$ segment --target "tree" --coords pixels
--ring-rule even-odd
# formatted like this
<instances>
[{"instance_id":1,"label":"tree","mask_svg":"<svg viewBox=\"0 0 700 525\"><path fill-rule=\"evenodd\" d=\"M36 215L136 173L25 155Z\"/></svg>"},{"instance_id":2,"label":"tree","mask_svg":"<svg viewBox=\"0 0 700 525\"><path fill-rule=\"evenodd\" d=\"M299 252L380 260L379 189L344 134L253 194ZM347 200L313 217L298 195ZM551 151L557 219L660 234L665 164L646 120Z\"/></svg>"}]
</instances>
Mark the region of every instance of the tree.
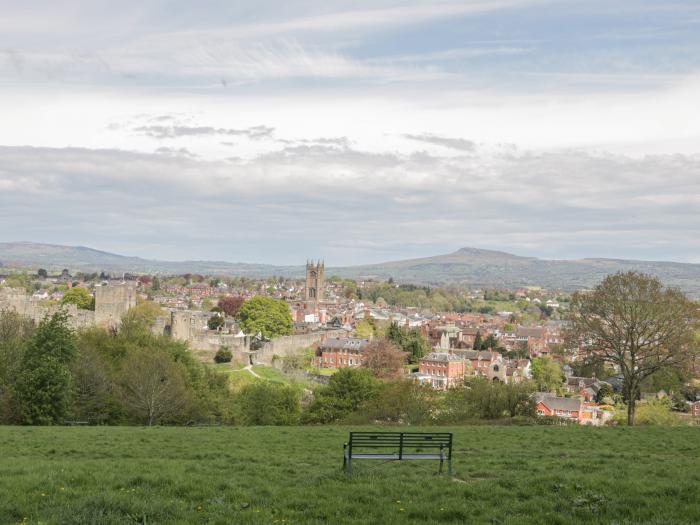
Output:
<instances>
[{"instance_id":1,"label":"tree","mask_svg":"<svg viewBox=\"0 0 700 525\"><path fill-rule=\"evenodd\" d=\"M18 375L16 390L19 404L21 421L26 424L39 424L43 425L59 423L66 417L69 411L72 394L72 384L69 366L75 354L75 342L74 335L68 324L68 314L62 310L42 321L34 334L24 355Z\"/></svg>"},{"instance_id":2,"label":"tree","mask_svg":"<svg viewBox=\"0 0 700 525\"><path fill-rule=\"evenodd\" d=\"M231 362L233 356L231 351L228 346L222 345L214 356L214 361L217 363L226 363Z\"/></svg>"},{"instance_id":3,"label":"tree","mask_svg":"<svg viewBox=\"0 0 700 525\"><path fill-rule=\"evenodd\" d=\"M298 423L301 411L299 393L290 386L266 381L257 381L243 387L237 397L237 403L240 423L247 425L293 425Z\"/></svg>"},{"instance_id":4,"label":"tree","mask_svg":"<svg viewBox=\"0 0 700 525\"><path fill-rule=\"evenodd\" d=\"M246 299L240 296L234 296L230 295L223 298L219 300L217 306L228 316L235 318L238 314L242 305Z\"/></svg>"},{"instance_id":5,"label":"tree","mask_svg":"<svg viewBox=\"0 0 700 525\"><path fill-rule=\"evenodd\" d=\"M397 322L392 322L387 329L386 338L390 341L399 346L403 351L408 352L410 363L417 363L420 358L430 351L430 345L422 335L419 329L411 329L404 327L400 327Z\"/></svg>"},{"instance_id":6,"label":"tree","mask_svg":"<svg viewBox=\"0 0 700 525\"><path fill-rule=\"evenodd\" d=\"M400 378L404 375L403 368L407 361L407 354L398 346L386 339L381 339L377 338L368 344L363 351L363 359L362 366L370 370L378 379L396 379Z\"/></svg>"},{"instance_id":7,"label":"tree","mask_svg":"<svg viewBox=\"0 0 700 525\"><path fill-rule=\"evenodd\" d=\"M374 335L374 329L373 325L370 321L366 320L360 320L355 323L355 336L362 338L369 338Z\"/></svg>"},{"instance_id":8,"label":"tree","mask_svg":"<svg viewBox=\"0 0 700 525\"><path fill-rule=\"evenodd\" d=\"M338 421L357 410L362 403L376 395L380 385L369 370L360 368L342 368L331 377L327 386L321 387L315 392L314 399L303 416L304 423L318 423L323 424Z\"/></svg>"},{"instance_id":9,"label":"tree","mask_svg":"<svg viewBox=\"0 0 700 525\"><path fill-rule=\"evenodd\" d=\"M137 420L150 426L158 422L178 419L182 419L191 400L191 394L186 381L186 371L183 364L175 362L167 352L158 349L134 352L125 359L121 373L121 391L127 409Z\"/></svg>"},{"instance_id":10,"label":"tree","mask_svg":"<svg viewBox=\"0 0 700 525\"><path fill-rule=\"evenodd\" d=\"M602 383L600 388L596 395L596 403L603 403L604 398L612 398L613 394L613 390L611 386L607 383Z\"/></svg>"},{"instance_id":11,"label":"tree","mask_svg":"<svg viewBox=\"0 0 700 525\"><path fill-rule=\"evenodd\" d=\"M216 314L218 315L214 315L208 319L207 325L210 330L217 330L223 326L225 322L223 316Z\"/></svg>"},{"instance_id":12,"label":"tree","mask_svg":"<svg viewBox=\"0 0 700 525\"><path fill-rule=\"evenodd\" d=\"M665 368L680 368L686 365L693 351L694 333L698 326L697 307L678 289L664 288L657 278L637 272L626 272L608 276L590 293L576 292L571 301L572 338L581 346L604 361L618 368L623 378L623 390L627 407L627 425L634 425L636 400L640 391L640 384L647 377Z\"/></svg>"},{"instance_id":13,"label":"tree","mask_svg":"<svg viewBox=\"0 0 700 525\"><path fill-rule=\"evenodd\" d=\"M0 310L0 424L19 423L18 417L19 413L16 397L16 381L28 342L31 338L34 331L34 325L32 321L13 310Z\"/></svg>"},{"instance_id":14,"label":"tree","mask_svg":"<svg viewBox=\"0 0 700 525\"><path fill-rule=\"evenodd\" d=\"M73 287L66 291L60 303L64 305L69 304L75 304L78 308L88 310L94 310L95 306L95 300L91 293L87 289L80 287Z\"/></svg>"},{"instance_id":15,"label":"tree","mask_svg":"<svg viewBox=\"0 0 700 525\"><path fill-rule=\"evenodd\" d=\"M482 349L483 344L482 339L480 332L481 331L477 331L473 344L473 349L478 351Z\"/></svg>"},{"instance_id":16,"label":"tree","mask_svg":"<svg viewBox=\"0 0 700 525\"><path fill-rule=\"evenodd\" d=\"M289 335L293 333L293 322L289 307L286 302L263 296L256 296L244 302L239 311L239 318L242 330L247 334L253 335L260 333L264 339L269 339L283 335Z\"/></svg>"},{"instance_id":17,"label":"tree","mask_svg":"<svg viewBox=\"0 0 700 525\"><path fill-rule=\"evenodd\" d=\"M48 276L47 270L40 268L37 272L37 276L41 278L47 278Z\"/></svg>"},{"instance_id":18,"label":"tree","mask_svg":"<svg viewBox=\"0 0 700 525\"><path fill-rule=\"evenodd\" d=\"M549 358L536 358L532 360L532 377L537 386L540 391L545 391L549 392L561 390L564 377L561 367L557 362Z\"/></svg>"}]
</instances>

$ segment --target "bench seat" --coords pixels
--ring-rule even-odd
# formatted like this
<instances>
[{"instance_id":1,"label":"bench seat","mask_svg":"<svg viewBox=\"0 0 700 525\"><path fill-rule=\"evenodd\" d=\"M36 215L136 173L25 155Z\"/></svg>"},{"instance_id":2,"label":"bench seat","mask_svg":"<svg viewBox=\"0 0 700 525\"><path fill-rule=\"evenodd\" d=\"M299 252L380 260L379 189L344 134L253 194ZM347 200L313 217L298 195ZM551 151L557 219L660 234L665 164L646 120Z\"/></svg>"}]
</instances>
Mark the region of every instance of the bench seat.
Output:
<instances>
[{"instance_id":1,"label":"bench seat","mask_svg":"<svg viewBox=\"0 0 700 525\"><path fill-rule=\"evenodd\" d=\"M443 462L448 461L448 472L451 476L452 433L400 432L351 432L348 442L344 444L344 461L343 465L346 472L352 473L352 460L380 460L389 461L412 460L435 460L440 461L440 472L442 472Z\"/></svg>"}]
</instances>

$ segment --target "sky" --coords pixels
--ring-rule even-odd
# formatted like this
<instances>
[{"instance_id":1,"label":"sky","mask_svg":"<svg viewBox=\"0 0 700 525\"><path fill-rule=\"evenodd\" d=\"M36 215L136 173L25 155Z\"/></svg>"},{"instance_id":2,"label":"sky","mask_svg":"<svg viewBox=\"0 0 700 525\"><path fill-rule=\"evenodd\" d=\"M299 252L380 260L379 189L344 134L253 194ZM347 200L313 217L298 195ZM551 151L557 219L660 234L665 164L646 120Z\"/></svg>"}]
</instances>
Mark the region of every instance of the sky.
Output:
<instances>
[{"instance_id":1,"label":"sky","mask_svg":"<svg viewBox=\"0 0 700 525\"><path fill-rule=\"evenodd\" d=\"M328 265L342 266L448 253L467 246L552 259L603 257L700 262L700 3L695 0L491 0L431 2L408 0L106 1L0 1L0 241L27 241L86 246L127 255L173 260L204 259L298 265L308 258L324 258Z\"/></svg>"}]
</instances>

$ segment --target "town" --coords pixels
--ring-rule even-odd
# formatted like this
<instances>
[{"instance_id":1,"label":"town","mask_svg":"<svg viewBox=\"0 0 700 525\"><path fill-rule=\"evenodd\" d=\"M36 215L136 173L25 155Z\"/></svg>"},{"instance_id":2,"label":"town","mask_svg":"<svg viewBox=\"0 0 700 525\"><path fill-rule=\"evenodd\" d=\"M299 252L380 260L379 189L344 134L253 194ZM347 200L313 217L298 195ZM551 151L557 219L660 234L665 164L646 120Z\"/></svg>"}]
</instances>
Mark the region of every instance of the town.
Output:
<instances>
[{"instance_id":1,"label":"town","mask_svg":"<svg viewBox=\"0 0 700 525\"><path fill-rule=\"evenodd\" d=\"M186 343L191 354L203 364L227 371L247 371L257 378L265 368L285 381L301 375L312 384L325 385L338 370L370 368L377 377L408 381L442 392L478 381L515 387L530 386L517 413L567 423L599 426L615 422L616 405L623 406L623 380L620 369L595 359L594 353L568 339L571 323L567 318L572 295L563 291L533 287L510 290L483 289L440 289L372 280L355 281L326 275L323 261L307 261L305 278L227 278L189 274L176 276L148 275L73 274L67 269L53 275L43 269L0 275L0 312L14 311L38 324L58 312L66 312L69 325L77 331L95 326L118 331L125 315L135 311L148 312L150 333ZM696 362L683 373L641 384L640 399L688 421L700 417L700 392ZM283 306L281 319L262 329L251 329L239 315L244 304L261 297ZM498 418L507 413L496 412L489 415Z\"/></svg>"}]
</instances>

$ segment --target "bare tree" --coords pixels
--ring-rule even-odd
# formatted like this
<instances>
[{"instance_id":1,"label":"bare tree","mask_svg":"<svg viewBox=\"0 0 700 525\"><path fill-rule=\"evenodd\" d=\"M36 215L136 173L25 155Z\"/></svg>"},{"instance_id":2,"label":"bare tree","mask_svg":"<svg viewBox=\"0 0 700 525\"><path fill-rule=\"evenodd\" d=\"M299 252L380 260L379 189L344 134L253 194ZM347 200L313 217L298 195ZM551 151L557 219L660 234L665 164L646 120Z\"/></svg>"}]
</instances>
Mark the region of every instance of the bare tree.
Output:
<instances>
[{"instance_id":1,"label":"bare tree","mask_svg":"<svg viewBox=\"0 0 700 525\"><path fill-rule=\"evenodd\" d=\"M377 378L386 379L393 379L403 377L403 365L408 361L408 354L404 352L396 345L386 339L377 338L367 345L363 352L363 362L362 366L369 369Z\"/></svg>"},{"instance_id":2,"label":"bare tree","mask_svg":"<svg viewBox=\"0 0 700 525\"><path fill-rule=\"evenodd\" d=\"M122 370L122 389L127 408L131 412L138 418L150 426L163 419L174 418L182 414L191 401L185 378L185 372L180 364L176 363L167 353L155 349L150 351L141 351L129 357Z\"/></svg>"},{"instance_id":3,"label":"bare tree","mask_svg":"<svg viewBox=\"0 0 700 525\"><path fill-rule=\"evenodd\" d=\"M601 360L616 366L623 378L624 395L627 403L627 424L634 425L635 405L642 380L655 372L665 368L686 366L694 352L694 333L698 326L698 307L677 289L664 288L657 278L637 272L626 272L608 276L591 292L578 292L572 297L571 314L573 340L583 348Z\"/></svg>"}]
</instances>

